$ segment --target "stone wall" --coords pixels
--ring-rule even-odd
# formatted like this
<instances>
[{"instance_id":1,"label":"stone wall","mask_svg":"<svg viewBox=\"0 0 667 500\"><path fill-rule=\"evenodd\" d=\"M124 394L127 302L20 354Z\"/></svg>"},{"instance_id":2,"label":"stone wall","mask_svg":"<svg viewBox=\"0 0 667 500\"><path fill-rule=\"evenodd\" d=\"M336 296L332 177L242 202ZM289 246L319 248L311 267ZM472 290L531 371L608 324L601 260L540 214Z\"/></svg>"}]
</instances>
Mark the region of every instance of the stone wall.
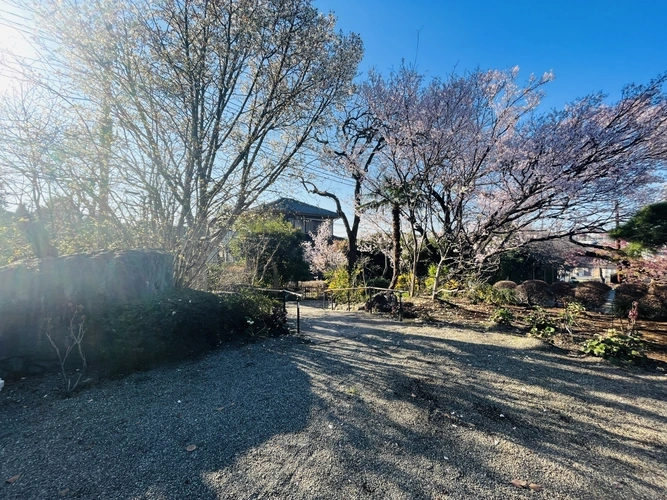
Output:
<instances>
[{"instance_id":1,"label":"stone wall","mask_svg":"<svg viewBox=\"0 0 667 500\"><path fill-rule=\"evenodd\" d=\"M166 291L173 288L173 259L171 255L160 251L144 250L119 251L94 254L80 254L23 262L0 268L0 378L36 373L58 369L57 357L45 334L47 323L51 325L52 337L65 347L69 323L73 316L72 307L83 306L81 314L91 317L101 314L109 307ZM92 338L95 332L87 332L87 344L95 345Z\"/></svg>"}]
</instances>

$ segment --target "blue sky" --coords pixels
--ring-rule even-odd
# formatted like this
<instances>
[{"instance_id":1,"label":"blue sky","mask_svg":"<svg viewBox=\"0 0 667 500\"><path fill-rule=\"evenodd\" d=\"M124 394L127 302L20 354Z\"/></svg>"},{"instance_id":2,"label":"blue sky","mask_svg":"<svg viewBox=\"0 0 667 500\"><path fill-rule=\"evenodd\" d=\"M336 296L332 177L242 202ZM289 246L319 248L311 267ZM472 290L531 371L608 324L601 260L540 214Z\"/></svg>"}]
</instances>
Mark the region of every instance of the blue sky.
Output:
<instances>
[{"instance_id":1,"label":"blue sky","mask_svg":"<svg viewBox=\"0 0 667 500\"><path fill-rule=\"evenodd\" d=\"M315 7L324 12L333 11L338 18L338 27L345 32L359 33L365 45L365 56L360 69L362 74L372 67L383 73L398 67L403 59L410 63L416 62L418 70L430 76L445 76L454 70L460 73L478 68L485 69L504 69L519 65L523 77L553 70L557 79L546 87L545 109L558 108L575 99L594 92L602 91L609 94L612 101L618 99L623 85L630 83L644 83L667 70L667 0L563 0L559 1L531 0L314 0Z\"/></svg>"},{"instance_id":2,"label":"blue sky","mask_svg":"<svg viewBox=\"0 0 667 500\"><path fill-rule=\"evenodd\" d=\"M415 63L420 72L433 77L444 77L453 71L460 73L476 69L505 69L518 65L520 69L519 80L526 79L532 73L539 75L552 69L556 79L544 88L547 94L542 103L542 110L560 109L567 103L591 93L604 92L612 102L618 100L624 85L631 83L645 83L667 71L667 0L563 0L557 1L521 0L314 0L314 5L322 12L333 11L338 19L338 27L344 32L357 32L364 42L365 54L360 69L361 78L372 68L382 73L398 68L402 59L411 64ZM295 197L334 210L333 204L319 198L295 192ZM342 225L336 225L336 234L342 234Z\"/></svg>"}]
</instances>

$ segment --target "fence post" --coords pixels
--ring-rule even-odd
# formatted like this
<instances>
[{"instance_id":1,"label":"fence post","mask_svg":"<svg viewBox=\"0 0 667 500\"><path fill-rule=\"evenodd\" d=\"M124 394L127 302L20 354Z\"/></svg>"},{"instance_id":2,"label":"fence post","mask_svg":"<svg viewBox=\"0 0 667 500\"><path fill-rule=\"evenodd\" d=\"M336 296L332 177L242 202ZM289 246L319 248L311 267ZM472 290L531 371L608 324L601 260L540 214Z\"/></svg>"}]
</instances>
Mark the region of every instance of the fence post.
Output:
<instances>
[{"instance_id":1,"label":"fence post","mask_svg":"<svg viewBox=\"0 0 667 500\"><path fill-rule=\"evenodd\" d=\"M283 289L283 310L286 314L287 310L286 307L287 295L287 291Z\"/></svg>"},{"instance_id":2,"label":"fence post","mask_svg":"<svg viewBox=\"0 0 667 500\"><path fill-rule=\"evenodd\" d=\"M402 298L402 294L400 293L398 294L399 300L399 321L403 322L403 315Z\"/></svg>"},{"instance_id":3,"label":"fence post","mask_svg":"<svg viewBox=\"0 0 667 500\"><path fill-rule=\"evenodd\" d=\"M347 311L349 311L351 310L350 299L350 290L348 290L347 293Z\"/></svg>"},{"instance_id":4,"label":"fence post","mask_svg":"<svg viewBox=\"0 0 667 500\"><path fill-rule=\"evenodd\" d=\"M299 298L297 295L296 299L297 317L297 335L301 334L300 333L300 311L299 302Z\"/></svg>"}]
</instances>

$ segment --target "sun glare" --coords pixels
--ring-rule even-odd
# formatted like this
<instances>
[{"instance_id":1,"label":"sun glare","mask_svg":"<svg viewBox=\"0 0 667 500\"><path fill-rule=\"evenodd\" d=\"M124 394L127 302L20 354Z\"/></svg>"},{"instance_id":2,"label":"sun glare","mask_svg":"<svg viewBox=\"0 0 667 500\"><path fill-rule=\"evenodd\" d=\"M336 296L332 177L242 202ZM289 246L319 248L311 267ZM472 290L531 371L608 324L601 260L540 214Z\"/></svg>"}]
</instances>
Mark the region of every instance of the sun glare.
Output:
<instances>
[{"instance_id":1,"label":"sun glare","mask_svg":"<svg viewBox=\"0 0 667 500\"><path fill-rule=\"evenodd\" d=\"M5 1L0 0L0 93L5 94L14 87L19 80L22 71L17 59L34 57L34 50L28 41L27 37L30 31L30 21L27 16L15 7L8 5Z\"/></svg>"}]
</instances>

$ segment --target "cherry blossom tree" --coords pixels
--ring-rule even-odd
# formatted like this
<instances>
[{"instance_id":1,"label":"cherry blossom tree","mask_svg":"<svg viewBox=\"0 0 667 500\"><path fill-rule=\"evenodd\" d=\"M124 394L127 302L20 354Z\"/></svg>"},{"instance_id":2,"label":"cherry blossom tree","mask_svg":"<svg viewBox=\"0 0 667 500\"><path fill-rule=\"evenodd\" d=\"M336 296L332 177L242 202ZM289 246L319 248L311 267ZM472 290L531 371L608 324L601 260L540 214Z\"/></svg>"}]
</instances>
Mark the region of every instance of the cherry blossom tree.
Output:
<instances>
[{"instance_id":1,"label":"cherry blossom tree","mask_svg":"<svg viewBox=\"0 0 667 500\"><path fill-rule=\"evenodd\" d=\"M302 245L305 260L309 263L310 269L313 274L325 275L330 272L340 268L346 264L346 257L337 244L331 240L331 236L328 228L325 224L321 224L315 234L310 234L312 241L304 241Z\"/></svg>"},{"instance_id":2,"label":"cherry blossom tree","mask_svg":"<svg viewBox=\"0 0 667 500\"><path fill-rule=\"evenodd\" d=\"M367 184L368 173L377 155L384 148L384 139L379 134L377 120L370 112L358 95L354 95L348 102L343 110L335 116L332 126L318 137L315 150L320 166L341 177L352 180L353 184L352 209L354 214L349 218L343 207L341 197L333 190L320 189L312 180L302 179L303 185L310 193L331 199L335 202L338 215L342 220L348 241L346 252L348 275L353 276L358 256L358 238L363 206L363 189Z\"/></svg>"},{"instance_id":3,"label":"cherry blossom tree","mask_svg":"<svg viewBox=\"0 0 667 500\"><path fill-rule=\"evenodd\" d=\"M440 266L459 276L492 267L499 254L533 242L605 231L620 213L621 218L642 204L650 187L660 180L658 173L667 158L667 103L662 89L666 78L659 78L645 86L627 86L619 103L608 104L603 95L588 96L560 110L543 115L536 112L544 86L553 76L530 77L524 85L517 84L518 68L507 71L480 71L427 82L413 70L405 68L387 78L374 75L364 89L370 108L382 124L380 129L387 144L374 180L376 194L394 197L415 233L422 234L428 247L437 249ZM397 199L386 186L396 189L404 196Z\"/></svg>"}]
</instances>

